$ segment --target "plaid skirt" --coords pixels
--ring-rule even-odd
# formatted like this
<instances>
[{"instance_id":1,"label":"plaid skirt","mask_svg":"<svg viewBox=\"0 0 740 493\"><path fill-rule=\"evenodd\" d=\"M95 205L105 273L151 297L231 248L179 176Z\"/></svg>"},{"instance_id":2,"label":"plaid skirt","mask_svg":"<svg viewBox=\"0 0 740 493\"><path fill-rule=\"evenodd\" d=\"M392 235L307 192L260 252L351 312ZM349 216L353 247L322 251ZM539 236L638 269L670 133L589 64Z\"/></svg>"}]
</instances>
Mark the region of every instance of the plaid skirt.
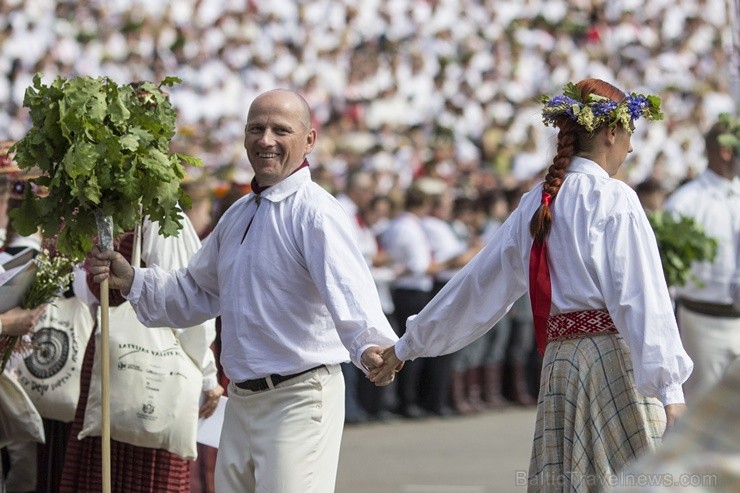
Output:
<instances>
[{"instance_id":1,"label":"plaid skirt","mask_svg":"<svg viewBox=\"0 0 740 493\"><path fill-rule=\"evenodd\" d=\"M665 427L665 414L663 406L657 399L644 397L636 390L629 348L619 334L601 334L592 336L550 342L545 352L541 377L537 417L529 473L528 492L592 492L603 491L615 481L619 472L629 463L642 454L651 450L660 443Z\"/></svg>"}]
</instances>

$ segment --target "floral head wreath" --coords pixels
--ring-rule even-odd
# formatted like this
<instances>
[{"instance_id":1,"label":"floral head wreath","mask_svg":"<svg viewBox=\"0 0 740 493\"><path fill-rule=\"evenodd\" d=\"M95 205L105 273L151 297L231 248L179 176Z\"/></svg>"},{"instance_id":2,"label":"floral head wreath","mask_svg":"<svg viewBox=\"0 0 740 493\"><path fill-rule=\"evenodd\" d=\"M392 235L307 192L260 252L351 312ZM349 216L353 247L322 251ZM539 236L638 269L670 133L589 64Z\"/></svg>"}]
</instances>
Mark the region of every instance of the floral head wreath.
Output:
<instances>
[{"instance_id":1,"label":"floral head wreath","mask_svg":"<svg viewBox=\"0 0 740 493\"><path fill-rule=\"evenodd\" d=\"M541 101L544 105L542 112L543 123L547 126L557 126L557 120L564 114L591 133L605 123L610 127L620 124L631 134L632 128L630 123L642 117L652 120L661 120L663 116L660 110L660 96L631 93L622 102L615 102L608 98L593 93L589 94L587 101L581 101L581 91L572 81L564 87L563 94L554 97L542 96Z\"/></svg>"}]
</instances>

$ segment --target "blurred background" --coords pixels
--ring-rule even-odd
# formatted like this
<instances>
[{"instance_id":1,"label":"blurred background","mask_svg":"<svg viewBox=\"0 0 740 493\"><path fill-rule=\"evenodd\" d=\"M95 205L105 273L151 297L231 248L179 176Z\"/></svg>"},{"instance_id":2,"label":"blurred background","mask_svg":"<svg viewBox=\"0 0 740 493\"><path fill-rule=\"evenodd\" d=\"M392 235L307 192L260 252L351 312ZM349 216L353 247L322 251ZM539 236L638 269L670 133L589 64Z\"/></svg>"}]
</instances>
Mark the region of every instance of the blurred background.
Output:
<instances>
[{"instance_id":1,"label":"blurred background","mask_svg":"<svg viewBox=\"0 0 740 493\"><path fill-rule=\"evenodd\" d=\"M247 107L258 93L278 86L301 91L312 106L320 138L311 160L315 178L333 192L342 192L347 174L359 167L374 173L381 194L407 187L416 176L435 176L447 181L461 195L475 196L495 187L513 188L539 175L551 157L554 132L541 125L539 96L558 94L566 82L592 76L608 80L628 92L658 93L663 99L665 121L638 126L633 142L636 151L623 168L621 178L633 185L653 176L669 188L704 168L702 133L720 111L736 112L738 91L738 0L305 0L90 0L86 1L4 0L0 2L0 138L17 141L27 131L28 117L22 106L24 92L38 71L47 85L57 76L106 75L120 83L138 80L159 81L170 74L184 80L170 91L180 119L176 146L205 160L205 173L219 181L249 182L252 173L242 145ZM191 170L196 178L204 171Z\"/></svg>"},{"instance_id":2,"label":"blurred background","mask_svg":"<svg viewBox=\"0 0 740 493\"><path fill-rule=\"evenodd\" d=\"M554 153L556 131L542 125L540 96L560 94L564 85L588 77L602 78L626 91L660 95L665 119L657 122L638 121L631 154L616 177L634 187L647 211L659 210L666 195L706 167L703 134L722 112L737 114L739 95L740 0L0 0L0 142L23 138L31 123L22 99L36 72L47 86L57 77L108 76L119 84L177 76L183 82L167 90L178 113L178 130L172 149L202 158L205 167L188 170L185 186L194 203L187 213L201 237L207 236L226 208L249 190L253 173L242 144L248 106L259 93L278 87L296 90L309 101L319 137L310 159L313 180L338 197L370 243L361 245L392 325L400 326L390 295L397 269L380 241L390 222L404 209L405 194L416 186L428 199L429 214L448 223L459 243L450 259L450 275L489 240L526 191L541 178ZM401 428L393 386L382 395L353 367L346 364L348 426L377 422L347 430L337 490L358 493L365 487L392 489L405 484L403 492L462 491L459 485L495 485L498 492L513 484L513 471L527 468L540 362L534 347L528 301L525 296L493 332L436 366L436 376L425 378L419 394L426 397L423 414L403 414L405 418L432 417ZM211 491L215 451L203 448L192 470L192 492ZM381 464L377 444L413 458ZM451 489L427 489L430 480ZM438 419L461 414L464 418L440 423ZM457 462L451 467L434 466L448 463L453 454ZM387 440L373 441L385 429ZM465 491L489 491L479 486Z\"/></svg>"}]
</instances>

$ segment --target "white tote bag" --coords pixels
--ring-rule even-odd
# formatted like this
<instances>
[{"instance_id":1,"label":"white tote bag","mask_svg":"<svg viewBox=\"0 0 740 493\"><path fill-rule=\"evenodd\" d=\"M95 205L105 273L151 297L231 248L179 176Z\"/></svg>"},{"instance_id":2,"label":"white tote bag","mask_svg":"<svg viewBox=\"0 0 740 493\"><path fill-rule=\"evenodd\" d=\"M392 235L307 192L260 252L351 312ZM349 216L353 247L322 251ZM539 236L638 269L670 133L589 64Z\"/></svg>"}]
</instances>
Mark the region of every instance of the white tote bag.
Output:
<instances>
[{"instance_id":1,"label":"white tote bag","mask_svg":"<svg viewBox=\"0 0 740 493\"><path fill-rule=\"evenodd\" d=\"M80 393L81 369L87 344L93 331L94 323L89 307L77 297L66 298L58 297L48 306L34 328L34 336L35 350L17 366L18 380L43 418L67 422L73 421Z\"/></svg>"},{"instance_id":2,"label":"white tote bag","mask_svg":"<svg viewBox=\"0 0 740 493\"><path fill-rule=\"evenodd\" d=\"M0 373L0 448L14 442L45 442L45 436L42 419L35 407L15 378L10 369Z\"/></svg>"},{"instance_id":3,"label":"white tote bag","mask_svg":"<svg viewBox=\"0 0 740 493\"><path fill-rule=\"evenodd\" d=\"M201 371L182 349L171 328L147 328L139 322L129 302L116 307L110 307L109 318L110 348L110 423L111 437L118 441L143 447L165 449L186 459L193 459L197 456L196 442L199 401L203 379ZM100 334L96 331L96 352L83 426L78 438L101 435L101 403Z\"/></svg>"}]
</instances>

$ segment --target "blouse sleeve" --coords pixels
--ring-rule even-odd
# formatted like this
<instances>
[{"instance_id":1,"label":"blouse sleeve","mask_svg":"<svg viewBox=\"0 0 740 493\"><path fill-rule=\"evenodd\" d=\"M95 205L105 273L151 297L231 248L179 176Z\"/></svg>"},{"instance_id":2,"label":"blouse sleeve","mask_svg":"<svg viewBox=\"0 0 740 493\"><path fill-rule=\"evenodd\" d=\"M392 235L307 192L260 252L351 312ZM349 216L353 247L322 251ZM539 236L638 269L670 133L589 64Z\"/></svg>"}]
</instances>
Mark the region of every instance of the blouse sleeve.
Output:
<instances>
[{"instance_id":1,"label":"blouse sleeve","mask_svg":"<svg viewBox=\"0 0 740 493\"><path fill-rule=\"evenodd\" d=\"M693 364L682 345L661 264L656 239L643 210L632 210L610 216L592 232L595 258L602 265L597 265L597 272L607 308L618 330L630 348L636 385L643 394L660 399L664 405L684 402L682 385L690 374Z\"/></svg>"},{"instance_id":2,"label":"blouse sleeve","mask_svg":"<svg viewBox=\"0 0 740 493\"><path fill-rule=\"evenodd\" d=\"M426 356L434 356L451 353L467 345L491 329L508 311L516 300L524 294L527 288L526 274L517 240L520 236L518 225L520 214L515 211L494 235L486 247L447 283L419 314L408 318L407 331L396 346L396 355L403 360Z\"/></svg>"}]
</instances>

